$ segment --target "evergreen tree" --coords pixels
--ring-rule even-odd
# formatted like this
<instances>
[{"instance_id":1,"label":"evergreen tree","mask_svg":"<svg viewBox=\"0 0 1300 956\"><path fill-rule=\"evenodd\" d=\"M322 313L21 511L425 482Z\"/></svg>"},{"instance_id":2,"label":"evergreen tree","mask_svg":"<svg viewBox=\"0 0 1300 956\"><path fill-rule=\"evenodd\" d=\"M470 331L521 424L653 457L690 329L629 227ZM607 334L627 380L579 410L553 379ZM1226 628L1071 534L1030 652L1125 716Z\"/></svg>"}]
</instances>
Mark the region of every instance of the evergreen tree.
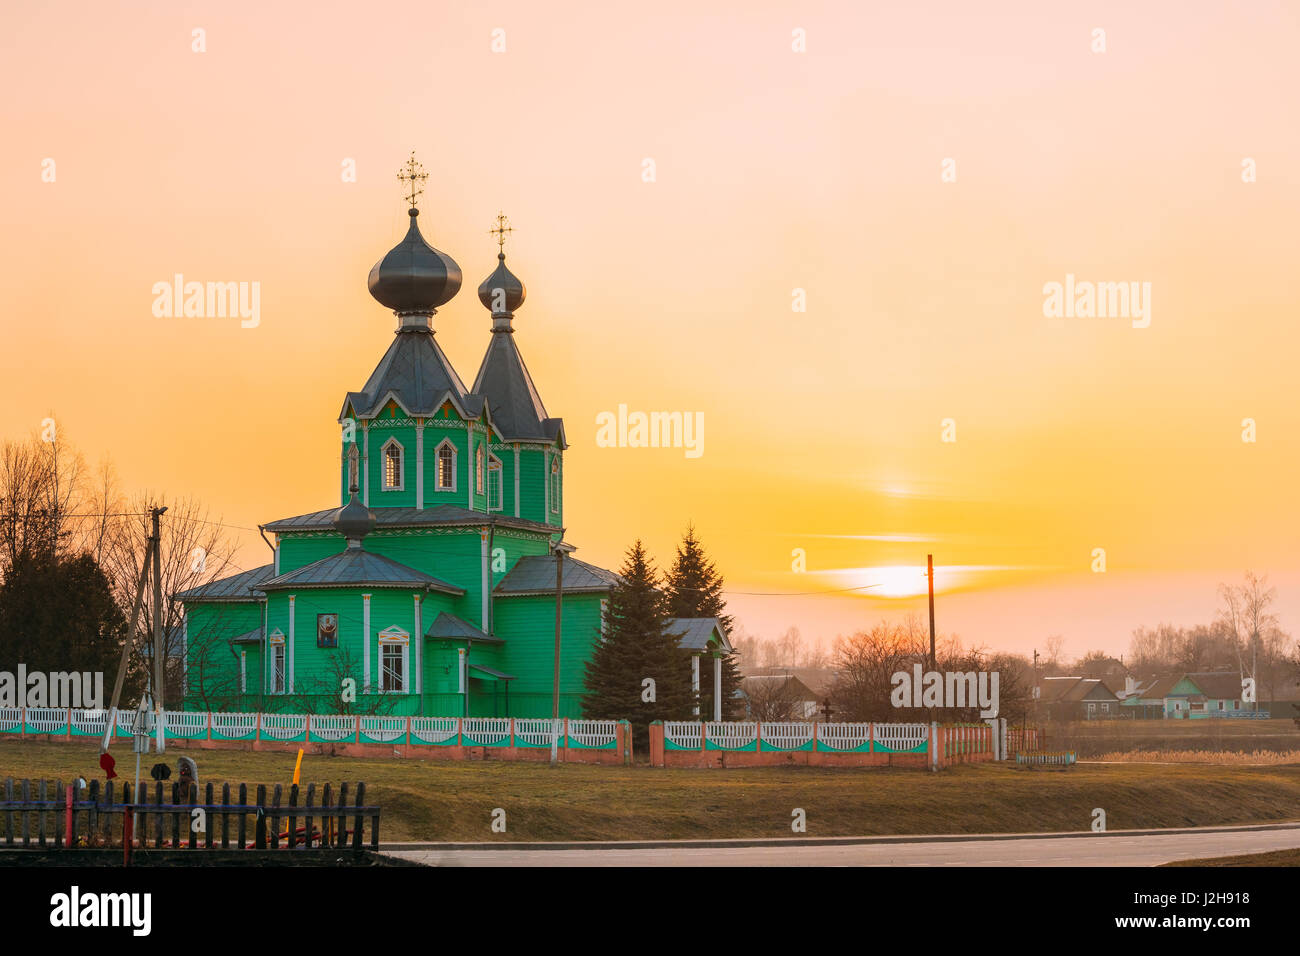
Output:
<instances>
[{"instance_id":1,"label":"evergreen tree","mask_svg":"<svg viewBox=\"0 0 1300 956\"><path fill-rule=\"evenodd\" d=\"M691 618L716 617L726 632L730 633L735 619L727 613L723 596L723 578L706 554L692 526L688 526L671 568L666 577L665 588L666 599L670 617ZM738 720L744 717L744 699L737 694L741 687L742 676L735 655L728 655L722 659L722 716L724 720ZM703 655L700 661L700 714L702 719L711 720L714 712L712 661Z\"/></svg>"},{"instance_id":2,"label":"evergreen tree","mask_svg":"<svg viewBox=\"0 0 1300 956\"><path fill-rule=\"evenodd\" d=\"M586 667L583 712L587 719L626 719L632 723L636 751L647 752L648 726L653 720L690 720L692 704L689 676L684 679L686 655L679 646L679 635L670 632L668 607L658 586L658 575L639 540L628 550L620 583L611 588L605 619L605 631ZM643 683L648 677L654 680L653 699Z\"/></svg>"},{"instance_id":3,"label":"evergreen tree","mask_svg":"<svg viewBox=\"0 0 1300 956\"><path fill-rule=\"evenodd\" d=\"M115 602L107 576L90 555L60 556L51 548L23 554L6 567L0 590L0 658L11 671L17 663L24 663L31 672L103 672L106 695L111 691L127 626L124 615ZM128 674L128 693L138 692L138 674Z\"/></svg>"}]
</instances>

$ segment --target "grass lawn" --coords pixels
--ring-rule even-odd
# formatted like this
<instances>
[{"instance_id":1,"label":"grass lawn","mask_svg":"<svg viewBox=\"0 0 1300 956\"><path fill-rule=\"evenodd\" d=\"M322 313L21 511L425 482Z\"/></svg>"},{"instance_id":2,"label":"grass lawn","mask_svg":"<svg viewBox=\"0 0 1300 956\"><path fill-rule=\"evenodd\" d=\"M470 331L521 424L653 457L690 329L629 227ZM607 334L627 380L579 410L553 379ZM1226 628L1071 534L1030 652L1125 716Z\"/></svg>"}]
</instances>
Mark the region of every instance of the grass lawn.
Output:
<instances>
[{"instance_id":1,"label":"grass lawn","mask_svg":"<svg viewBox=\"0 0 1300 956\"><path fill-rule=\"evenodd\" d=\"M1187 860L1161 864L1166 867L1289 867L1300 866L1300 849L1288 849L1255 854Z\"/></svg>"},{"instance_id":2,"label":"grass lawn","mask_svg":"<svg viewBox=\"0 0 1300 956\"><path fill-rule=\"evenodd\" d=\"M789 837L793 809L805 810L808 836L1088 830L1095 806L1106 810L1108 830L1300 820L1300 766L1113 765L1031 770L1008 765L963 765L936 774L918 770L789 768L687 770L535 764L323 757L308 754L303 761L302 782L367 783L367 802L382 807L381 837L388 841L516 841ZM0 738L0 778L101 779L96 742L38 743ZM297 754L174 748L165 756L174 769L176 755L186 753L198 763L200 784L243 783L289 784ZM113 748L120 776L134 774L134 757L127 748ZM494 808L506 810L507 832L494 834L489 827ZM142 774L158 759L147 754L142 761Z\"/></svg>"}]
</instances>

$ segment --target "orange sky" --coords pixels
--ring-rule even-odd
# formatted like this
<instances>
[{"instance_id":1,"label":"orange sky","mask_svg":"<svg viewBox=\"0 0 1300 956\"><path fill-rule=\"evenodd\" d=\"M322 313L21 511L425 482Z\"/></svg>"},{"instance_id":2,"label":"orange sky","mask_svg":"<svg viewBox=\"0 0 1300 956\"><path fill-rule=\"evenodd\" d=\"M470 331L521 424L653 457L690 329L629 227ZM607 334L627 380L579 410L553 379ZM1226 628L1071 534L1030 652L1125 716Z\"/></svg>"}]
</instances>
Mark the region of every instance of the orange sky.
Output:
<instances>
[{"instance_id":1,"label":"orange sky","mask_svg":"<svg viewBox=\"0 0 1300 956\"><path fill-rule=\"evenodd\" d=\"M693 520L736 592L827 592L877 580L853 569L922 564L931 550L942 571L938 624L972 642L1028 650L1060 632L1068 652L1125 651L1134 625L1208 620L1218 584L1253 568L1279 584L1284 627L1300 629L1297 487L1300 423L1293 373L1298 349L1295 222L1300 218L1300 90L1296 64L1300 16L1289 4L660 4L626 9L598 4L209 4L108 2L5 11L0 300L7 321L0 436L24 437L50 412L91 459L111 456L127 485L195 495L238 527L325 507L337 500L337 414L344 391L360 387L388 344L394 320L365 291L367 269L402 236L407 220L393 174L413 148L431 174L420 217L426 238L460 262L466 287L435 319L440 343L468 382L486 348L491 322L472 291L496 263L489 228L499 208L511 217L510 266L529 286L516 335L549 411L567 422L566 520L579 557L613 568L636 535L664 560L685 523ZM828 638L918 604L862 593L731 599L749 632ZM705 452L597 447L596 415L619 406L704 413ZM261 320L154 318L152 286L180 272L190 279L261 282ZM1151 282L1152 324L1137 330L1124 318L1044 318L1043 285L1070 275L1097 282ZM258 535L238 530L245 567L267 559ZM1096 547L1107 549L1106 574L1088 570ZM1240 441L1245 417L1257 420L1258 442ZM806 552L808 574L791 573L793 549ZM792 289L806 289L807 312L791 311ZM807 53L791 52L793 29L806 30ZM1240 180L1245 157L1257 162L1258 182ZM1090 52L1095 27L1106 30L1106 53ZM943 159L956 160L956 182L941 182ZM193 29L205 30L206 53L191 52ZM943 419L954 419L957 441L940 441ZM55 160L56 182L41 182L43 159ZM346 158L356 160L357 183L341 181ZM644 158L655 159L657 181L642 182ZM492 52L493 28L504 29L506 52Z\"/></svg>"}]
</instances>

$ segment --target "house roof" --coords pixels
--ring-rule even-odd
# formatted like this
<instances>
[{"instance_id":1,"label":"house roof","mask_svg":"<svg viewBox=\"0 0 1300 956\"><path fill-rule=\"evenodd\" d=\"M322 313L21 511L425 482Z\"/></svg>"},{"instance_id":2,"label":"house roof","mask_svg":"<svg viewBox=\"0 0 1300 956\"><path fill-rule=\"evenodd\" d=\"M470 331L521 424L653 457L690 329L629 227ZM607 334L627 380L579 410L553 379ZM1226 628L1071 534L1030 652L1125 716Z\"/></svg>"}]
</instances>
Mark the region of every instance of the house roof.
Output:
<instances>
[{"instance_id":1,"label":"house roof","mask_svg":"<svg viewBox=\"0 0 1300 956\"><path fill-rule=\"evenodd\" d=\"M679 645L682 649L701 651L707 650L709 642L716 633L723 649L729 652L734 651L725 629L716 617L705 617L701 618L673 618L669 620L669 632L682 634Z\"/></svg>"},{"instance_id":2,"label":"house roof","mask_svg":"<svg viewBox=\"0 0 1300 956\"><path fill-rule=\"evenodd\" d=\"M554 441L558 438L563 446L562 420L548 417L541 399L515 342L513 331L507 327L494 330L488 347L473 386L473 393L484 397L488 404L494 426L505 441Z\"/></svg>"},{"instance_id":3,"label":"house roof","mask_svg":"<svg viewBox=\"0 0 1300 956\"><path fill-rule=\"evenodd\" d=\"M458 596L466 594L464 589L399 563L389 558L358 548L349 548L340 553L332 555L264 582L260 585L260 590L312 587L322 588L344 586L396 587L420 588Z\"/></svg>"},{"instance_id":4,"label":"house roof","mask_svg":"<svg viewBox=\"0 0 1300 956\"><path fill-rule=\"evenodd\" d=\"M420 509L409 507L378 507L371 509L376 519L376 529L421 527L466 526L481 526L491 522L499 526L555 534L559 529L542 523L496 513L488 514L453 505L439 505ZM326 530L334 531L334 520L338 512L336 507L310 513L276 520L262 526L264 530L277 533Z\"/></svg>"},{"instance_id":5,"label":"house roof","mask_svg":"<svg viewBox=\"0 0 1300 956\"><path fill-rule=\"evenodd\" d=\"M391 397L407 414L413 416L430 416L449 399L461 414L470 419L480 418L484 405L483 397L469 393L429 329L405 327L401 328L360 392L347 392L339 420L347 419L349 404L358 418L373 419Z\"/></svg>"},{"instance_id":6,"label":"house roof","mask_svg":"<svg viewBox=\"0 0 1300 956\"><path fill-rule=\"evenodd\" d=\"M1196 686L1205 697L1212 699L1239 700L1242 692L1241 677L1238 672L1205 672L1189 673L1183 676Z\"/></svg>"},{"instance_id":7,"label":"house roof","mask_svg":"<svg viewBox=\"0 0 1300 956\"><path fill-rule=\"evenodd\" d=\"M502 644L506 643L500 638L489 635L477 627L450 613L443 611L438 614L426 632L426 637L437 639L464 640L483 643Z\"/></svg>"},{"instance_id":8,"label":"house roof","mask_svg":"<svg viewBox=\"0 0 1300 956\"><path fill-rule=\"evenodd\" d=\"M765 690L773 688L777 688L789 692L793 699L803 701L818 701L818 695L805 685L799 678L792 674L773 674L771 675L754 675L743 677L741 683L742 688L761 688Z\"/></svg>"},{"instance_id":9,"label":"house roof","mask_svg":"<svg viewBox=\"0 0 1300 956\"><path fill-rule=\"evenodd\" d=\"M260 644L263 637L263 628L260 626L255 629L229 639L231 644Z\"/></svg>"},{"instance_id":10,"label":"house roof","mask_svg":"<svg viewBox=\"0 0 1300 956\"><path fill-rule=\"evenodd\" d=\"M494 593L504 597L533 594L554 594L556 587L555 558L551 555L531 555L522 557L494 588ZM562 589L564 593L599 592L609 590L621 580L617 574L576 559L569 555L563 559Z\"/></svg>"},{"instance_id":11,"label":"house roof","mask_svg":"<svg viewBox=\"0 0 1300 956\"><path fill-rule=\"evenodd\" d=\"M1096 678L1074 677L1043 678L1040 684L1040 700L1045 703L1062 702L1076 702L1086 700L1117 700L1116 695L1103 680Z\"/></svg>"},{"instance_id":12,"label":"house roof","mask_svg":"<svg viewBox=\"0 0 1300 956\"><path fill-rule=\"evenodd\" d=\"M185 601L199 601L203 600L253 602L257 600L251 593L251 589L274 576L274 564L268 564L173 594L173 599Z\"/></svg>"},{"instance_id":13,"label":"house roof","mask_svg":"<svg viewBox=\"0 0 1300 956\"><path fill-rule=\"evenodd\" d=\"M775 676L794 675L807 687L820 697L826 697L836 676L836 669L829 667L798 667L770 666L764 667L744 666L746 676ZM742 661L743 666L748 662Z\"/></svg>"}]
</instances>

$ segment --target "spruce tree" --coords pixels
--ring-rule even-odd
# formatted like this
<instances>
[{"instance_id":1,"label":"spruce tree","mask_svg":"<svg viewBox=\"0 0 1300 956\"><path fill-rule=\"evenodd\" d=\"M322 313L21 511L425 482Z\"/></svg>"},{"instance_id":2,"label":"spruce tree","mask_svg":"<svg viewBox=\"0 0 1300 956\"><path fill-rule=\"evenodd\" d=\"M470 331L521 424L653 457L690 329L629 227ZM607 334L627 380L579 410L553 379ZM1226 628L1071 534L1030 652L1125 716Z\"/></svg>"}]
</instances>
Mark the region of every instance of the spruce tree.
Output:
<instances>
[{"instance_id":1,"label":"spruce tree","mask_svg":"<svg viewBox=\"0 0 1300 956\"><path fill-rule=\"evenodd\" d=\"M666 599L671 617L690 618L716 617L726 632L730 633L735 619L727 613L723 592L723 578L706 554L692 526L688 526L665 583ZM728 655L722 659L722 719L738 720L744 717L744 700L739 694L742 678L735 655ZM714 712L712 663L710 657L702 656L700 662L700 714L702 719L711 720Z\"/></svg>"},{"instance_id":2,"label":"spruce tree","mask_svg":"<svg viewBox=\"0 0 1300 956\"><path fill-rule=\"evenodd\" d=\"M659 588L658 576L639 539L627 552L620 583L611 588L605 618L605 631L586 667L583 712L587 719L626 719L632 723L636 751L645 753L648 743L648 725L655 720L690 720L692 703L685 655L679 645L679 635L670 632L668 607ZM653 694L643 685L647 677L654 680Z\"/></svg>"}]
</instances>

